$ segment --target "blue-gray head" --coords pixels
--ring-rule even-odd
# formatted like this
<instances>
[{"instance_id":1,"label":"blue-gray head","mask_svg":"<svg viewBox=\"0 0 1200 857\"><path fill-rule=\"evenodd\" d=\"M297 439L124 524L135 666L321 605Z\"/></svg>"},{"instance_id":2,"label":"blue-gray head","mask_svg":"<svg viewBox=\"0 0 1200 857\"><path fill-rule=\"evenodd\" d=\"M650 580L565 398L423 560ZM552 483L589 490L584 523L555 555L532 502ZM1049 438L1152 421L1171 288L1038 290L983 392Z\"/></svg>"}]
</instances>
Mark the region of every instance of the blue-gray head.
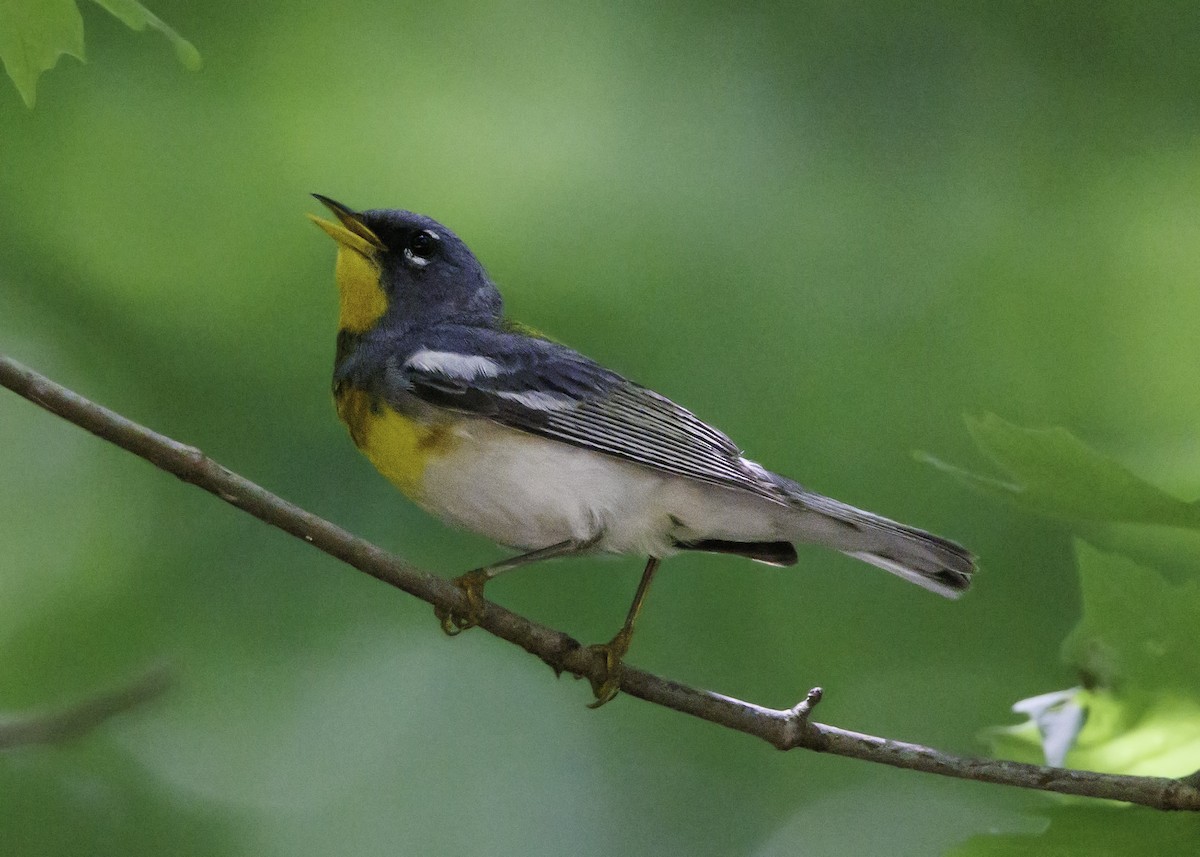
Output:
<instances>
[{"instance_id":1,"label":"blue-gray head","mask_svg":"<svg viewBox=\"0 0 1200 857\"><path fill-rule=\"evenodd\" d=\"M311 218L339 244L335 276L340 294L340 330L362 334L384 321L412 321L423 323L452 320L468 323L487 323L501 316L502 302L496 287L470 249L452 231L431 218L405 210L377 209L357 212L326 197L313 194L338 218L336 223L315 217Z\"/></svg>"}]
</instances>

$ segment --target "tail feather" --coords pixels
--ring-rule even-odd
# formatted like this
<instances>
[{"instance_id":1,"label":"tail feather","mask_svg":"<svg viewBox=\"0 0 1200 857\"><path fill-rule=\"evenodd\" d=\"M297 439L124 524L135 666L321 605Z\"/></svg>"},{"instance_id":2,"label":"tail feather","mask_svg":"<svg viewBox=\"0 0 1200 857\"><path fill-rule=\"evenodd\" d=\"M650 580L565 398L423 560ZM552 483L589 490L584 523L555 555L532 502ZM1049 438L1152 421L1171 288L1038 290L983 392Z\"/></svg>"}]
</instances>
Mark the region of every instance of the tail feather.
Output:
<instances>
[{"instance_id":1,"label":"tail feather","mask_svg":"<svg viewBox=\"0 0 1200 857\"><path fill-rule=\"evenodd\" d=\"M945 568L930 570L917 567L878 553L845 551L847 555L881 568L923 588L947 598L957 599L970 587L971 572L963 572Z\"/></svg>"},{"instance_id":2,"label":"tail feather","mask_svg":"<svg viewBox=\"0 0 1200 857\"><path fill-rule=\"evenodd\" d=\"M921 587L948 598L959 598L969 587L976 568L974 556L959 544L932 534L865 511L804 489L795 483L780 478L793 502L804 512L798 519L801 531L796 538L826 543L848 555L881 568ZM814 523L812 513L819 515L819 521ZM814 531L821 534L813 539ZM837 526L831 530L829 522Z\"/></svg>"}]
</instances>

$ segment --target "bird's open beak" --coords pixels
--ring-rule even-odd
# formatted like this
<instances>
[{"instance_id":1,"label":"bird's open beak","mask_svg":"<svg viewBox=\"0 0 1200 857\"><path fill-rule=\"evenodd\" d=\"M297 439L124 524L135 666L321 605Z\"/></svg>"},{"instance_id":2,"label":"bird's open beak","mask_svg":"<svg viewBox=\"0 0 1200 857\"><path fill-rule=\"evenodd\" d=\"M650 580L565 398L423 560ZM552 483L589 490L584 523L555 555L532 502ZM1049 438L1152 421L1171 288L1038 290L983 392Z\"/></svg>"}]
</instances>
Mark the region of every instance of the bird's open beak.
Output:
<instances>
[{"instance_id":1,"label":"bird's open beak","mask_svg":"<svg viewBox=\"0 0 1200 857\"><path fill-rule=\"evenodd\" d=\"M370 257L377 251L386 250L386 246L362 221L359 214L335 201L319 194L312 194L315 198L328 208L337 218L338 224L309 214L310 219L338 243L355 250L364 255Z\"/></svg>"}]
</instances>

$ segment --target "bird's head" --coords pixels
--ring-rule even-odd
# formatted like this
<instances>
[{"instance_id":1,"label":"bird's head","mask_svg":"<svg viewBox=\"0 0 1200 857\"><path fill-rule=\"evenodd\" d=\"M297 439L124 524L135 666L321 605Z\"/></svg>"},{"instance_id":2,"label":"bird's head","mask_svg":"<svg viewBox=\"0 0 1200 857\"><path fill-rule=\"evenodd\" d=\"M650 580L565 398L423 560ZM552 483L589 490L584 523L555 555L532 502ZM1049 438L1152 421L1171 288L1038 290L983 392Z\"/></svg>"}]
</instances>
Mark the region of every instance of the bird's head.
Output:
<instances>
[{"instance_id":1,"label":"bird's head","mask_svg":"<svg viewBox=\"0 0 1200 857\"><path fill-rule=\"evenodd\" d=\"M501 301L498 291L473 253L454 233L433 219L405 210L379 209L357 212L329 198L314 194L335 216L336 222L309 215L339 245L335 273L340 296L340 329L353 333L365 333L386 320L432 323L440 321L482 322L500 317Z\"/></svg>"}]
</instances>

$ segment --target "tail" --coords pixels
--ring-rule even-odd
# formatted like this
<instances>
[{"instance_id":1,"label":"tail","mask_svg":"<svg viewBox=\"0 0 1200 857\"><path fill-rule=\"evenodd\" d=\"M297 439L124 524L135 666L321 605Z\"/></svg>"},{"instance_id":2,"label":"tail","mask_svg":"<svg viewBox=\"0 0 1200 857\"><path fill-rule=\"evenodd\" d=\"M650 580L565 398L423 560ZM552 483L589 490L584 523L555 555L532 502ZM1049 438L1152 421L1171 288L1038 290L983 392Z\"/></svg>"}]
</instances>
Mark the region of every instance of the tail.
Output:
<instances>
[{"instance_id":1,"label":"tail","mask_svg":"<svg viewBox=\"0 0 1200 857\"><path fill-rule=\"evenodd\" d=\"M969 587L976 568L973 555L957 543L808 491L790 480L775 476L801 512L797 519L798 531L796 539L824 544L885 570L921 587L947 598L959 598Z\"/></svg>"}]
</instances>

